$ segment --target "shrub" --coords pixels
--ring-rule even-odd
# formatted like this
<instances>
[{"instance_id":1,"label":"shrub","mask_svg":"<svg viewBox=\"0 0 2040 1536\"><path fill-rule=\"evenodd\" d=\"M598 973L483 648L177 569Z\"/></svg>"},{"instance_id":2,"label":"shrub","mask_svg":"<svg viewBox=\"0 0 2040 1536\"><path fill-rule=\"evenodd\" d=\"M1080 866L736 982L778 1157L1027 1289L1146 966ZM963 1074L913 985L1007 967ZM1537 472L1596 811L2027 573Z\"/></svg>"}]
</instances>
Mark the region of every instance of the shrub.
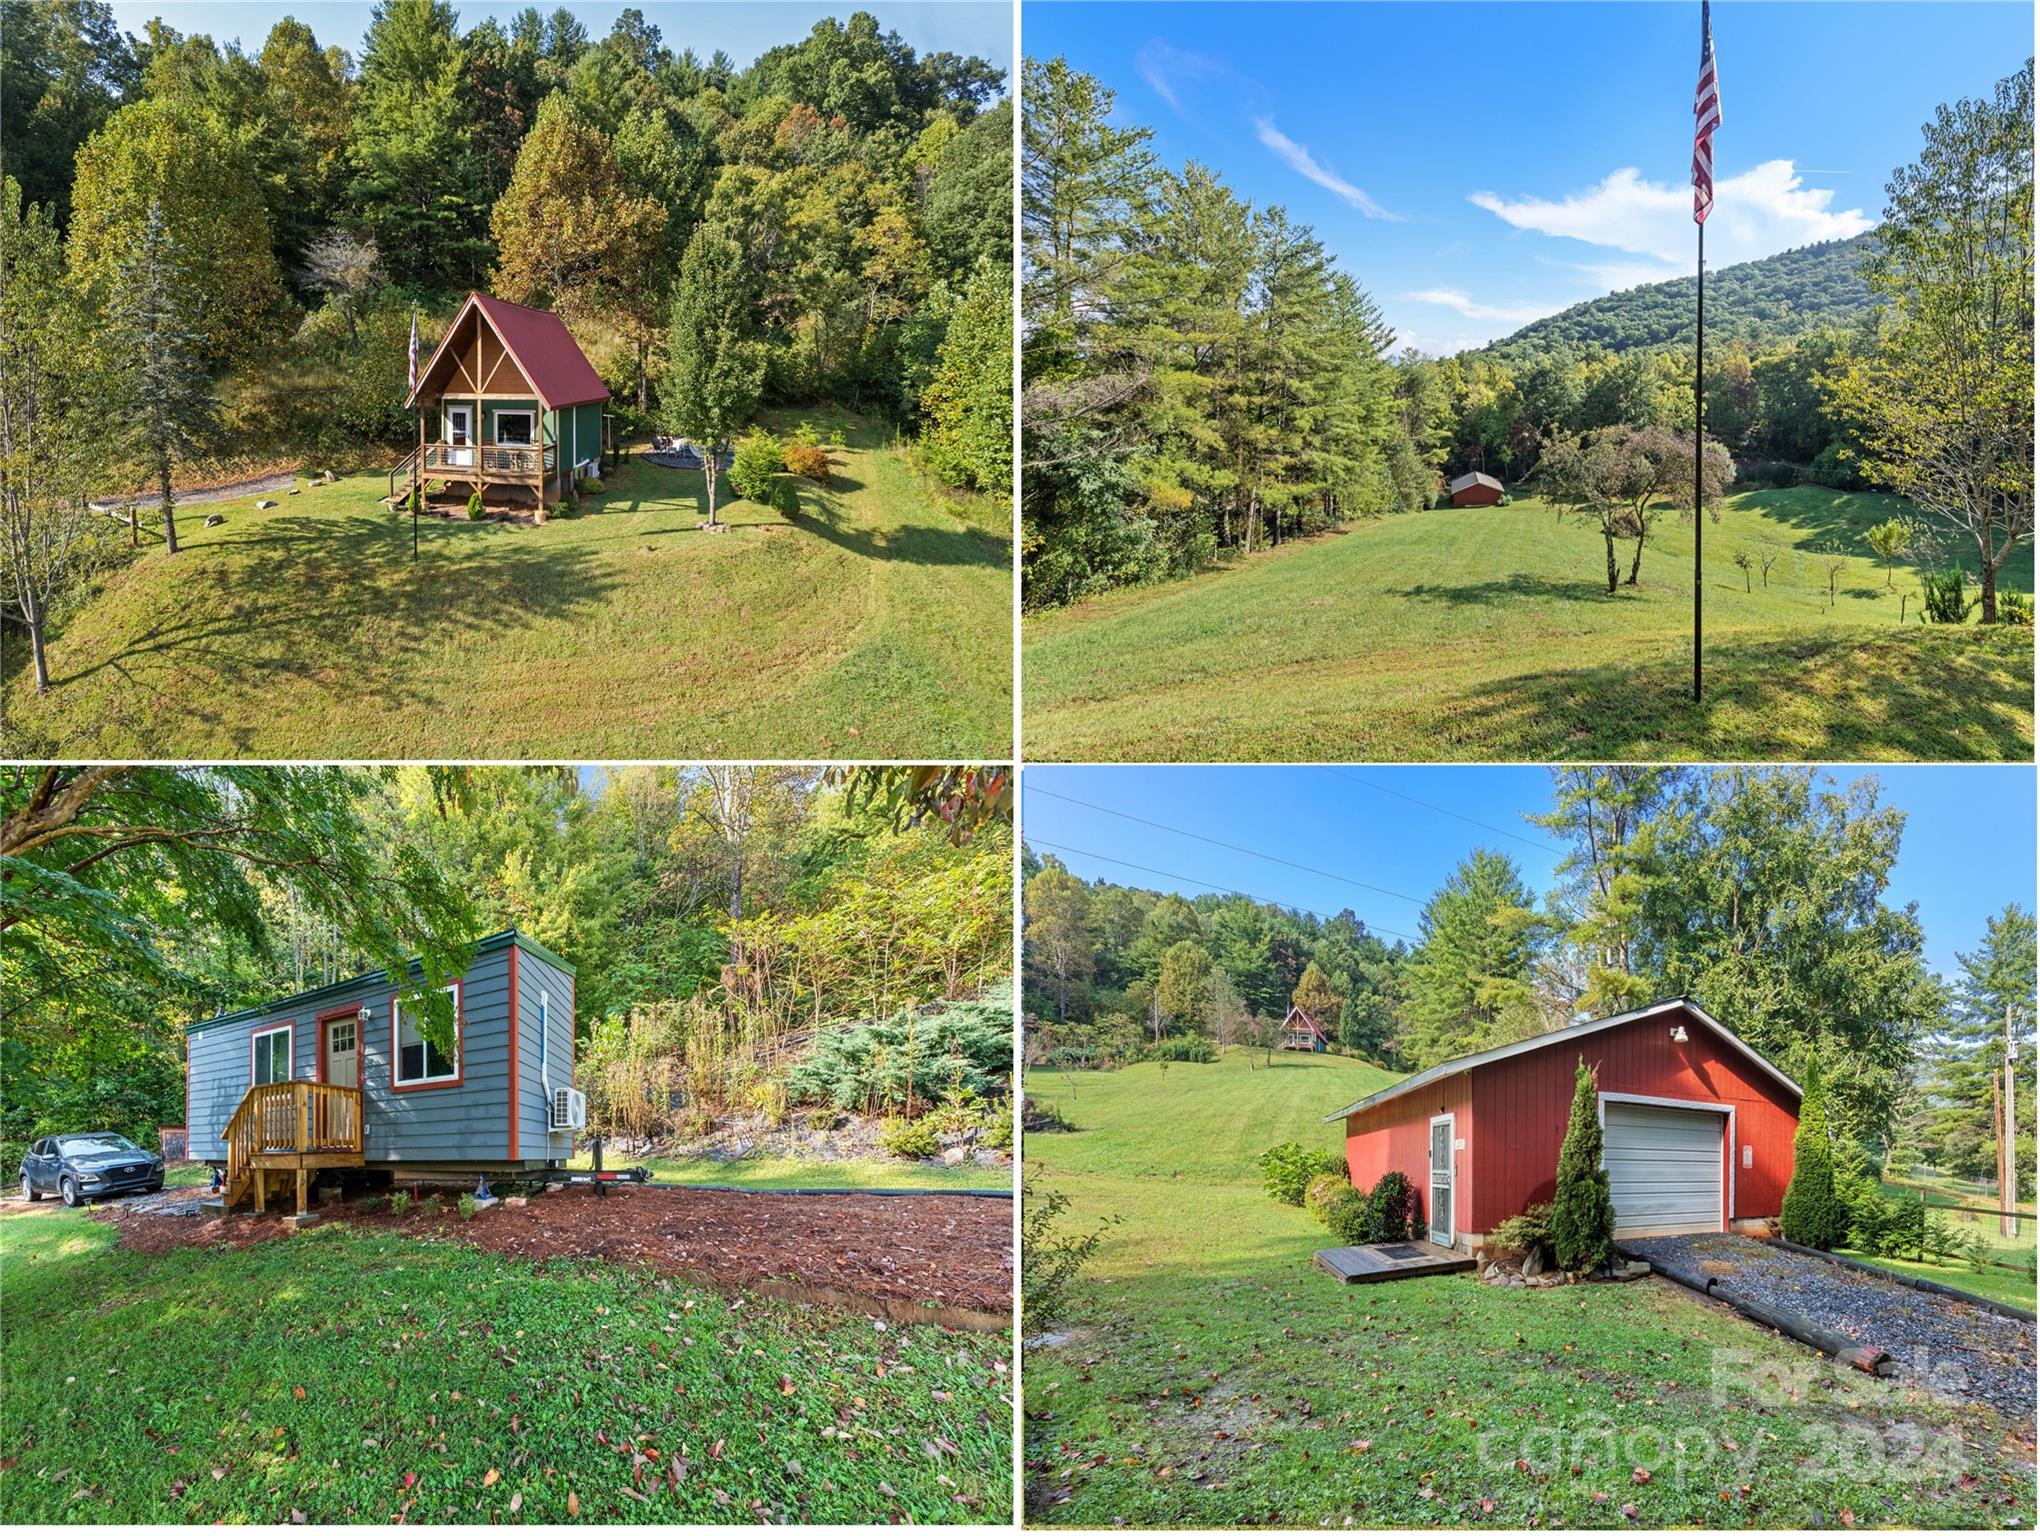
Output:
<instances>
[{"instance_id":1,"label":"shrub","mask_svg":"<svg viewBox=\"0 0 2040 1536\"><path fill-rule=\"evenodd\" d=\"M925 1122L893 1114L883 1121L878 1133L878 1140L882 1148L890 1154L904 1159L921 1160L934 1157L937 1151L936 1132Z\"/></svg>"},{"instance_id":2,"label":"shrub","mask_svg":"<svg viewBox=\"0 0 2040 1536\"><path fill-rule=\"evenodd\" d=\"M1577 1063L1575 1094L1557 1166L1554 1198L1549 1220L1551 1246L1556 1263L1567 1270L1581 1271L1610 1262L1614 1256L1614 1214L1607 1173L1602 1164L1602 1135L1598 1114L1594 1071L1586 1066L1582 1056Z\"/></svg>"},{"instance_id":3,"label":"shrub","mask_svg":"<svg viewBox=\"0 0 2040 1536\"><path fill-rule=\"evenodd\" d=\"M978 1000L953 1003L931 1016L910 1008L888 1018L826 1030L817 1036L807 1056L786 1072L787 1091L795 1103L826 1103L845 1110L911 1112L954 1093L968 1092L988 1099L1004 1093L1012 1062L1012 1006L1009 988L991 988Z\"/></svg>"},{"instance_id":4,"label":"shrub","mask_svg":"<svg viewBox=\"0 0 2040 1536\"><path fill-rule=\"evenodd\" d=\"M1369 1242L1406 1242L1416 1235L1417 1213L1416 1189L1402 1172L1391 1170L1382 1177L1366 1197L1366 1227Z\"/></svg>"},{"instance_id":5,"label":"shrub","mask_svg":"<svg viewBox=\"0 0 2040 1536\"><path fill-rule=\"evenodd\" d=\"M406 1190L394 1190L389 1197L389 1207L393 1215L401 1217L406 1214L412 1202L412 1195Z\"/></svg>"},{"instance_id":6,"label":"shrub","mask_svg":"<svg viewBox=\"0 0 2040 1536\"><path fill-rule=\"evenodd\" d=\"M1344 1175L1332 1173L1321 1173L1313 1176L1306 1185L1302 1204L1305 1210L1322 1224L1328 1222L1330 1210L1352 1186Z\"/></svg>"},{"instance_id":7,"label":"shrub","mask_svg":"<svg viewBox=\"0 0 2040 1536\"><path fill-rule=\"evenodd\" d=\"M1010 1150L1014 1142L1014 1107L1011 1098L1006 1098L1000 1102L980 1135L980 1144L996 1150Z\"/></svg>"},{"instance_id":8,"label":"shrub","mask_svg":"<svg viewBox=\"0 0 2040 1536\"><path fill-rule=\"evenodd\" d=\"M550 517L563 518L572 516L574 510L570 500L563 498L554 503L550 510Z\"/></svg>"},{"instance_id":9,"label":"shrub","mask_svg":"<svg viewBox=\"0 0 2040 1536\"><path fill-rule=\"evenodd\" d=\"M2000 591L1997 595L1997 611L2000 622L2025 627L2032 627L2034 621L2032 601L2028 595L2015 591Z\"/></svg>"},{"instance_id":10,"label":"shrub","mask_svg":"<svg viewBox=\"0 0 2040 1536\"><path fill-rule=\"evenodd\" d=\"M1804 466L1785 460L1755 460L1736 465L1735 482L1738 487L1745 489L1763 488L1774 489L1796 486L1805 479L1806 473Z\"/></svg>"},{"instance_id":11,"label":"shrub","mask_svg":"<svg viewBox=\"0 0 2040 1536\"><path fill-rule=\"evenodd\" d=\"M458 1208L460 1216L463 1220L471 1219L476 1213L478 1209L478 1203L476 1197L470 1191L460 1195L458 1202Z\"/></svg>"},{"instance_id":12,"label":"shrub","mask_svg":"<svg viewBox=\"0 0 2040 1536\"><path fill-rule=\"evenodd\" d=\"M483 513L483 502L479 491L470 492L466 505L466 515L471 520L480 518Z\"/></svg>"},{"instance_id":13,"label":"shrub","mask_svg":"<svg viewBox=\"0 0 2040 1536\"><path fill-rule=\"evenodd\" d=\"M1867 489L1867 483L1839 444L1830 442L1816 457L1806 472L1806 482L1828 488L1845 491L1859 491Z\"/></svg>"},{"instance_id":14,"label":"shrub","mask_svg":"<svg viewBox=\"0 0 2040 1536\"><path fill-rule=\"evenodd\" d=\"M1069 1206L1068 1196L1058 1190L1041 1190L1029 1181L1022 1184L1021 1271L1021 1312L1024 1325L1040 1331L1051 1327L1065 1315L1071 1291L1108 1230L1120 1217L1106 1217L1097 1227L1080 1235L1063 1229L1062 1220Z\"/></svg>"},{"instance_id":15,"label":"shrub","mask_svg":"<svg viewBox=\"0 0 2040 1536\"><path fill-rule=\"evenodd\" d=\"M729 474L730 481L740 495L754 502L768 504L775 476L784 466L784 458L779 440L768 432L756 431L739 440L735 447Z\"/></svg>"},{"instance_id":16,"label":"shrub","mask_svg":"<svg viewBox=\"0 0 2040 1536\"><path fill-rule=\"evenodd\" d=\"M784 446L783 458L786 469L795 475L826 486L831 470L831 460L827 449L818 443L792 442Z\"/></svg>"},{"instance_id":17,"label":"shrub","mask_svg":"<svg viewBox=\"0 0 2040 1536\"><path fill-rule=\"evenodd\" d=\"M580 476L575 479L575 489L578 494L587 495L593 495L600 494L604 488L604 483L599 476Z\"/></svg>"},{"instance_id":18,"label":"shrub","mask_svg":"<svg viewBox=\"0 0 2040 1536\"><path fill-rule=\"evenodd\" d=\"M1333 1203L1327 1214L1326 1225L1333 1237L1342 1245L1357 1246L1369 1242L1369 1213L1367 1199L1356 1189L1349 1186L1341 1197Z\"/></svg>"},{"instance_id":19,"label":"shrub","mask_svg":"<svg viewBox=\"0 0 2040 1536\"><path fill-rule=\"evenodd\" d=\"M1530 1205L1525 1211L1498 1224L1488 1236L1486 1246L1490 1251L1527 1257L1533 1251L1549 1252L1551 1244L1550 1222L1552 1206L1547 1202Z\"/></svg>"},{"instance_id":20,"label":"shrub","mask_svg":"<svg viewBox=\"0 0 2040 1536\"><path fill-rule=\"evenodd\" d=\"M1798 1126L1794 1138L1794 1168L1781 1204L1780 1223L1785 1238L1802 1245L1829 1251L1846 1238L1850 1212L1837 1192L1833 1154L1818 1063L1810 1060L1806 1072Z\"/></svg>"},{"instance_id":21,"label":"shrub","mask_svg":"<svg viewBox=\"0 0 2040 1536\"><path fill-rule=\"evenodd\" d=\"M1967 597L1965 572L1957 565L1938 572L1927 572L1922 579L1922 601L1927 618L1933 622L1960 624L1966 621L1977 600Z\"/></svg>"},{"instance_id":22,"label":"shrub","mask_svg":"<svg viewBox=\"0 0 2040 1536\"><path fill-rule=\"evenodd\" d=\"M1293 1140L1267 1150L1258 1161L1262 1171L1264 1190L1272 1199L1293 1206L1301 1206L1308 1182L1318 1174L1343 1172L1344 1166L1343 1154L1334 1150L1306 1151L1300 1143Z\"/></svg>"},{"instance_id":23,"label":"shrub","mask_svg":"<svg viewBox=\"0 0 2040 1536\"><path fill-rule=\"evenodd\" d=\"M1149 1059L1165 1062L1211 1063L1216 1061L1217 1053L1211 1041L1199 1035L1170 1037L1151 1049Z\"/></svg>"},{"instance_id":24,"label":"shrub","mask_svg":"<svg viewBox=\"0 0 2040 1536\"><path fill-rule=\"evenodd\" d=\"M814 1132L825 1132L833 1129L838 1118L837 1112L827 1108L809 1110L804 1118L807 1128Z\"/></svg>"}]
</instances>

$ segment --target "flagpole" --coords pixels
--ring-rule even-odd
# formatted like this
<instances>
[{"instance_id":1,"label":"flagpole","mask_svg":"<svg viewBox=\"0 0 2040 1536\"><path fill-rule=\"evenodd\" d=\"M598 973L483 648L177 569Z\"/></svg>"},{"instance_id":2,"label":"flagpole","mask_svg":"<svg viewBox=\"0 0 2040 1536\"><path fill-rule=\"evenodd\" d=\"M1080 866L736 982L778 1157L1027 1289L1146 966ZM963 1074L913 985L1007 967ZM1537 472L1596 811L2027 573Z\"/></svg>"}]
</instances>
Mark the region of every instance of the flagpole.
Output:
<instances>
[{"instance_id":1,"label":"flagpole","mask_svg":"<svg viewBox=\"0 0 2040 1536\"><path fill-rule=\"evenodd\" d=\"M1697 225L1696 288L1696 345L1694 387L1695 421L1694 566L1693 606L1693 699L1697 704L1702 698L1702 529L1704 521L1702 500L1704 435L1703 400L1704 335L1704 220Z\"/></svg>"}]
</instances>

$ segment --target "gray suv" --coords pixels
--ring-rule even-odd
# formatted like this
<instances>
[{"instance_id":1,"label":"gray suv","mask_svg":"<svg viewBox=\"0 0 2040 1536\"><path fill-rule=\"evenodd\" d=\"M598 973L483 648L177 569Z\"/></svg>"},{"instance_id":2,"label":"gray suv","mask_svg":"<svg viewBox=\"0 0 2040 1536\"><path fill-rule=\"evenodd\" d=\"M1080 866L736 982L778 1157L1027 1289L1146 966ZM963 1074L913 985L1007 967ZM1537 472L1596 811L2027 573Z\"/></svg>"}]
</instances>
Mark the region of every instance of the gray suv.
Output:
<instances>
[{"instance_id":1,"label":"gray suv","mask_svg":"<svg viewBox=\"0 0 2040 1536\"><path fill-rule=\"evenodd\" d=\"M101 1132L48 1136L35 1142L21 1163L21 1192L28 1201L38 1201L46 1194L57 1193L70 1208L110 1195L161 1191L164 1181L164 1159L143 1149L117 1133Z\"/></svg>"}]
</instances>

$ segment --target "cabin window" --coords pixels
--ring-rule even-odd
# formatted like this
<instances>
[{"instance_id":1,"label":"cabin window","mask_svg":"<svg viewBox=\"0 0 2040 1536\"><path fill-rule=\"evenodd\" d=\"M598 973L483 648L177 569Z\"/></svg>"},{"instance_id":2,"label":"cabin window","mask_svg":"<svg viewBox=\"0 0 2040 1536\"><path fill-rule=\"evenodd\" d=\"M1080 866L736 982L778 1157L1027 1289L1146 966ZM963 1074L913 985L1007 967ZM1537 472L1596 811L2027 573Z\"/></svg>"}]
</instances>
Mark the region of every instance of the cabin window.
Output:
<instances>
[{"instance_id":1,"label":"cabin window","mask_svg":"<svg viewBox=\"0 0 2040 1536\"><path fill-rule=\"evenodd\" d=\"M252 1038L252 1084L262 1085L289 1081L293 1074L293 1044L291 1026L285 1025L256 1033Z\"/></svg>"},{"instance_id":2,"label":"cabin window","mask_svg":"<svg viewBox=\"0 0 2040 1536\"><path fill-rule=\"evenodd\" d=\"M498 411L495 418L497 442L501 445L530 446L533 441L533 413L529 411Z\"/></svg>"},{"instance_id":3,"label":"cabin window","mask_svg":"<svg viewBox=\"0 0 2040 1536\"><path fill-rule=\"evenodd\" d=\"M394 1086L405 1087L457 1081L459 1077L460 994L458 982L445 988L453 997L456 1018L455 1049L449 1054L428 1041L400 1007L393 1007L395 1038L392 1069Z\"/></svg>"}]
</instances>

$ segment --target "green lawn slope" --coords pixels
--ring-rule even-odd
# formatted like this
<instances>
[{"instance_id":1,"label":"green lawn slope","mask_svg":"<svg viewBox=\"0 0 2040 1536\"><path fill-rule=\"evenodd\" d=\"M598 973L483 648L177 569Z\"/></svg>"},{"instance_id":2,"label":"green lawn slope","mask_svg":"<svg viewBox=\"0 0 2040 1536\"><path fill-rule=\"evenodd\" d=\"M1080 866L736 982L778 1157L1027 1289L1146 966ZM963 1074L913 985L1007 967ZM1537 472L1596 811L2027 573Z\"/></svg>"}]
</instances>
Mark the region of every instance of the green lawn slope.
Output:
<instances>
[{"instance_id":1,"label":"green lawn slope","mask_svg":"<svg viewBox=\"0 0 2040 1536\"><path fill-rule=\"evenodd\" d=\"M1644 555L1641 586L1607 596L1600 536L1528 498L1503 508L1437 510L1362 523L1182 582L1120 592L1027 618L1023 635L1024 730L1029 758L1048 760L1522 760L2031 759L2033 630L1918 625L1917 580L1901 570L1891 585L1862 539L1865 528L1905 510L1896 498L1801 487L1733 495L1703 536L1708 680L1704 703L1690 701L1691 528L1666 511ZM1732 563L1769 540L1786 550L1765 581ZM1831 606L1818 547L1833 541L1849 554ZM2006 564L2002 586L2032 591L2030 547Z\"/></svg>"},{"instance_id":2,"label":"green lawn slope","mask_svg":"<svg viewBox=\"0 0 2040 1536\"><path fill-rule=\"evenodd\" d=\"M50 693L33 694L25 644L6 648L4 746L10 755L63 757L512 758L981 758L1007 755L1011 736L1010 540L972 524L977 509L936 492L873 423L829 416L823 430L845 443L827 488L799 481L799 512L786 515L740 499L721 509L731 533L703 535L704 477L629 460L578 515L537 526L424 518L414 564L409 517L381 506L386 476L362 473L255 510L252 497L193 509L180 519L180 554L153 549L115 574L53 637ZM215 510L226 522L207 530L199 513Z\"/></svg>"},{"instance_id":3,"label":"green lawn slope","mask_svg":"<svg viewBox=\"0 0 2040 1536\"><path fill-rule=\"evenodd\" d=\"M1663 1280L1542 1290L1496 1289L1459 1275L1347 1288L1311 1266L1311 1253L1331 1240L1307 1214L1264 1197L1254 1157L1292 1135L1312 1146L1336 1146L1339 1132L1319 1119L1395 1076L1342 1058L1286 1056L1254 1072L1236 1050L1213 1064L1144 1064L1113 1073L1032 1072L1029 1095L1057 1107L1074 1131L1027 1135L1024 1153L1034 1186L1068 1193L1071 1232L1114 1219L1055 1339L1030 1345L1024 1364L1028 1524L1083 1527L1370 1526L1718 1527L1975 1526L2029 1520L2035 1488L2030 1425L2010 1426L1987 1409L1951 1407L1833 1364Z\"/></svg>"}]
</instances>

